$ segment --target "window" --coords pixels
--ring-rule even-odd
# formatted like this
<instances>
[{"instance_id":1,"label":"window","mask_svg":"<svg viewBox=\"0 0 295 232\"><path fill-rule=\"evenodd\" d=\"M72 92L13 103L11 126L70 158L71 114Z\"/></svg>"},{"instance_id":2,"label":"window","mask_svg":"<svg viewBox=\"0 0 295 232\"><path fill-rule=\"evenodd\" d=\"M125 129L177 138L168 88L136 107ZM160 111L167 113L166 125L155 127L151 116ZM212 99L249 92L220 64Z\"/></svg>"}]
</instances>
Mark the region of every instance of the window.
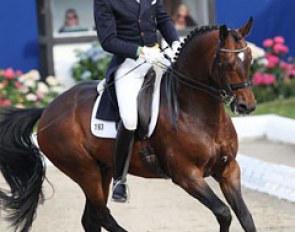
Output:
<instances>
[{"instance_id":1,"label":"window","mask_svg":"<svg viewBox=\"0 0 295 232\"><path fill-rule=\"evenodd\" d=\"M189 13L193 20L199 25L203 25L214 24L215 18L214 6L215 0L163 0L165 6L167 10L171 17L176 14L177 9L179 5L183 4L187 6L189 10Z\"/></svg>"},{"instance_id":2,"label":"window","mask_svg":"<svg viewBox=\"0 0 295 232\"><path fill-rule=\"evenodd\" d=\"M93 0L82 0L84 1L78 0L51 0L52 8L53 30L54 36L72 36L76 33L81 34L82 32L87 34L94 31L93 9Z\"/></svg>"}]
</instances>

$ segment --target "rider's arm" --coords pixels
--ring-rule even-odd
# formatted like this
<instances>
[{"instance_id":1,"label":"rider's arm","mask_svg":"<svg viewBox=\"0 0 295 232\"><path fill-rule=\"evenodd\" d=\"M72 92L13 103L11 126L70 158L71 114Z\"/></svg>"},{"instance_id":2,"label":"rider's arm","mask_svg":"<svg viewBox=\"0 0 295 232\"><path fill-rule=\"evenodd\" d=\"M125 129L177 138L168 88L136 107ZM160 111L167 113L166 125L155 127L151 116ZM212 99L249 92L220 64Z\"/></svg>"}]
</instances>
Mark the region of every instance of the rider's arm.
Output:
<instances>
[{"instance_id":1,"label":"rider's arm","mask_svg":"<svg viewBox=\"0 0 295 232\"><path fill-rule=\"evenodd\" d=\"M138 45L134 44L123 41L118 38L117 39L116 21L111 8L109 4L108 0L94 0L94 11L96 27L98 37L104 50L110 53L115 54L121 56L125 58L129 58L136 59L138 54Z\"/></svg>"},{"instance_id":2,"label":"rider's arm","mask_svg":"<svg viewBox=\"0 0 295 232\"><path fill-rule=\"evenodd\" d=\"M157 3L157 20L158 28L166 41L171 47L172 45L172 43L176 41L179 41L179 37L177 32L172 22L165 9L161 0L158 0Z\"/></svg>"}]
</instances>

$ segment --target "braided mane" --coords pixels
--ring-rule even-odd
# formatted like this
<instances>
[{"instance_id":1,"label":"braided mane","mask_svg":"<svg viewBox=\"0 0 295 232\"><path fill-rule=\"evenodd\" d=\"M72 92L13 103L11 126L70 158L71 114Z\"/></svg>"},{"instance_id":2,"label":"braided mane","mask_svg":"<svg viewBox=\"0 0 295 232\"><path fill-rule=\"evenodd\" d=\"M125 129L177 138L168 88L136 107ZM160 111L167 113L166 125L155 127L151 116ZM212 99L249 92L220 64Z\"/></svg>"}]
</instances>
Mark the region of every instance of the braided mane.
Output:
<instances>
[{"instance_id":1,"label":"braided mane","mask_svg":"<svg viewBox=\"0 0 295 232\"><path fill-rule=\"evenodd\" d=\"M219 28L219 26L215 25L206 25L208 26L204 26L198 27L191 31L184 40L181 44L181 45L178 49L177 53L175 55L175 62L177 62L179 58L179 57L183 50L194 38L203 34L214 30L218 30Z\"/></svg>"}]
</instances>

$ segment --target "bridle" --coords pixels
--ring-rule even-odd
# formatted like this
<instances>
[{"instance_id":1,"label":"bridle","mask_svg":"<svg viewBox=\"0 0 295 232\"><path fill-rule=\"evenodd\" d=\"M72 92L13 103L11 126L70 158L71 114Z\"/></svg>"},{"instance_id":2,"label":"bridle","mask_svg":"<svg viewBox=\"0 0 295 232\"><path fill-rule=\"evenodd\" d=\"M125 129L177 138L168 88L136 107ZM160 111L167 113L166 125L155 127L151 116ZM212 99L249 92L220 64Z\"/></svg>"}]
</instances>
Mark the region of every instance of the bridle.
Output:
<instances>
[{"instance_id":1,"label":"bridle","mask_svg":"<svg viewBox=\"0 0 295 232\"><path fill-rule=\"evenodd\" d=\"M246 88L252 86L252 82L250 80L245 82L236 84L232 84L228 83L226 76L223 71L224 64L220 60L220 53L234 53L239 54L237 53L245 52L248 46L238 49L229 49L220 47L220 42L218 42L217 50L212 63L211 76L213 77L216 64L218 69L217 74L220 84L219 88L209 85L198 80L192 79L178 71L172 66L169 71L171 75L175 76L178 82L189 87L193 89L204 91L213 96L217 98L221 101L229 104L235 100L236 96L235 91Z\"/></svg>"},{"instance_id":2,"label":"bridle","mask_svg":"<svg viewBox=\"0 0 295 232\"><path fill-rule=\"evenodd\" d=\"M235 91L246 88L253 86L251 80L242 83L234 84L229 84L226 77L222 71L223 67L224 64L220 61L220 53L234 53L238 54L246 51L248 47L248 46L238 49L231 49L221 48L220 46L220 42L219 42L216 54L213 63L212 72L213 74L214 65L215 61L217 63L218 71L218 79L220 82L220 86L222 90L221 93L222 93L220 96L222 101L224 101L230 103L236 99L236 96Z\"/></svg>"}]
</instances>

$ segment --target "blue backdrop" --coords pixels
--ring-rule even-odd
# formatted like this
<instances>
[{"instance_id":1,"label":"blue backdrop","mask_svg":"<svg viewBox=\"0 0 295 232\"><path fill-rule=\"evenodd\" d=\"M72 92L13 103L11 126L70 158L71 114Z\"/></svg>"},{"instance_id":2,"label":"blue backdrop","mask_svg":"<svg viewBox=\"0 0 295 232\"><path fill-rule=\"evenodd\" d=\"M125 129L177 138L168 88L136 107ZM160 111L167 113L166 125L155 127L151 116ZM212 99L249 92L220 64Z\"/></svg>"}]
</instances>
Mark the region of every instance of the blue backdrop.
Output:
<instances>
[{"instance_id":1,"label":"blue backdrop","mask_svg":"<svg viewBox=\"0 0 295 232\"><path fill-rule=\"evenodd\" d=\"M277 35L285 36L287 46L289 46L291 55L295 57L295 34L294 32L295 16L294 12L295 8L295 0L216 0L217 24L227 24L228 27L235 28L239 27L246 22L250 16L254 16L254 25L252 33L248 38L248 40L253 42L260 46L261 46L264 39L273 37Z\"/></svg>"},{"instance_id":2,"label":"blue backdrop","mask_svg":"<svg viewBox=\"0 0 295 232\"><path fill-rule=\"evenodd\" d=\"M262 42L265 38L281 35L285 37L287 44L290 48L291 54L295 57L295 35L294 31L295 19L294 8L295 10L295 0L216 0L216 4L217 24L222 24L226 23L229 27L234 28L239 27L247 21L250 16L253 16L255 21L253 32L248 39L253 42L261 46ZM39 67L38 60L39 53L38 48L38 33L35 0L15 0L13 1L0 1L0 7L1 11L0 18L0 68L12 67L16 69L20 69L26 71L30 69Z\"/></svg>"},{"instance_id":3,"label":"blue backdrop","mask_svg":"<svg viewBox=\"0 0 295 232\"><path fill-rule=\"evenodd\" d=\"M38 52L38 28L37 21L35 0L15 0L11 1L5 0L0 0L0 7L1 11L0 16L0 69L11 67L22 70L27 71L30 69L37 68L39 67L38 60L39 53Z\"/></svg>"}]
</instances>

